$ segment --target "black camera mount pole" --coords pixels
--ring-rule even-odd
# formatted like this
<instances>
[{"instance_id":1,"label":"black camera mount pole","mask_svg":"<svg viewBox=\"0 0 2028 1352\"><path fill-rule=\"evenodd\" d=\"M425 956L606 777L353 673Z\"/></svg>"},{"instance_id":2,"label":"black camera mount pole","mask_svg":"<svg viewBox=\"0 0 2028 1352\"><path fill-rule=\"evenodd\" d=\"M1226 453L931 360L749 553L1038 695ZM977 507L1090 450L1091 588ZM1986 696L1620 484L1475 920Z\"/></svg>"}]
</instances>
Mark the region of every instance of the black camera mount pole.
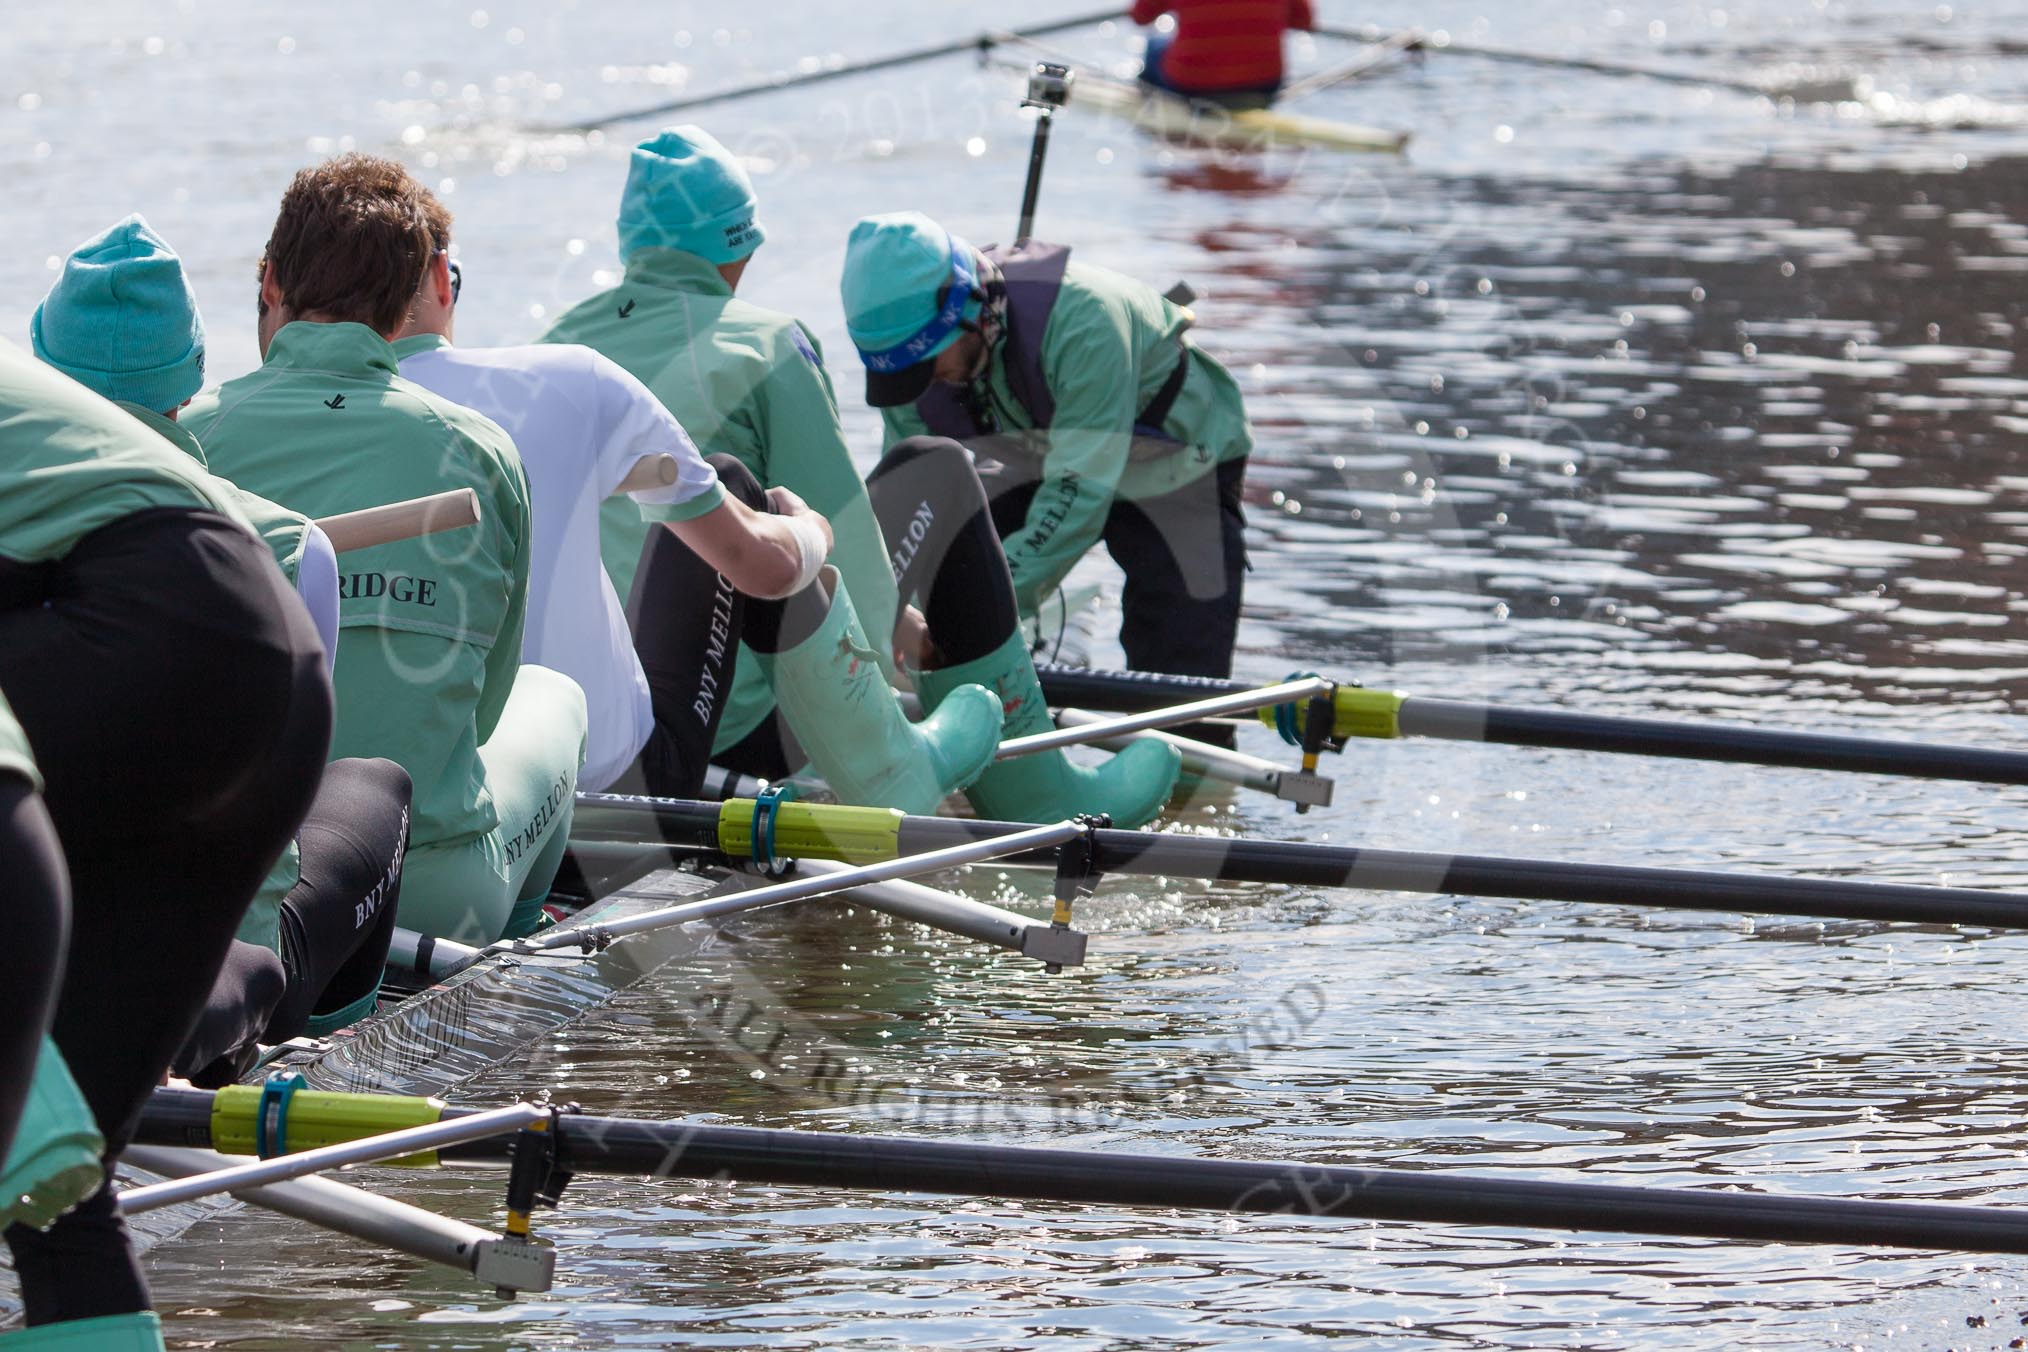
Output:
<instances>
[{"instance_id":1,"label":"black camera mount pole","mask_svg":"<svg viewBox=\"0 0 2028 1352\"><path fill-rule=\"evenodd\" d=\"M1067 65L1051 62L1037 62L1031 74L1022 107L1032 107L1038 110L1019 223L1014 242L1017 246L1031 237L1054 112L1067 102L1075 74Z\"/></svg>"}]
</instances>

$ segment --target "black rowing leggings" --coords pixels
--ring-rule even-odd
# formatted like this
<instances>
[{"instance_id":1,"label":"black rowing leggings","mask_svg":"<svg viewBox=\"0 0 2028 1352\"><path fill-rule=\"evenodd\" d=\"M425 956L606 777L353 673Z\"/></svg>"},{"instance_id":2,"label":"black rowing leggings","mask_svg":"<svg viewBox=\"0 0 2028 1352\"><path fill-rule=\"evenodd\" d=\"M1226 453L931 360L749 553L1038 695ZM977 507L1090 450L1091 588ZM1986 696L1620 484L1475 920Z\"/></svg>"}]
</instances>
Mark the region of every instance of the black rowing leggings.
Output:
<instances>
[{"instance_id":1,"label":"black rowing leggings","mask_svg":"<svg viewBox=\"0 0 2028 1352\"><path fill-rule=\"evenodd\" d=\"M777 652L811 635L824 616L826 598L815 584L790 599L765 600L742 595L668 529L651 530L628 603L629 624L650 688L655 728L637 763L614 790L692 799L700 793L741 641L757 651ZM727 495L762 513L769 510L764 490L748 469L734 457L721 454L708 457Z\"/></svg>"},{"instance_id":2,"label":"black rowing leggings","mask_svg":"<svg viewBox=\"0 0 2028 1352\"><path fill-rule=\"evenodd\" d=\"M1131 669L1222 678L1230 677L1247 568L1243 490L1247 461L1229 461L1167 494L1141 500L1115 497L1103 529L1102 540L1125 576L1120 640ZM1040 481L1023 467L996 464L991 475L992 511L1004 536L1021 531Z\"/></svg>"},{"instance_id":3,"label":"black rowing leggings","mask_svg":"<svg viewBox=\"0 0 2028 1352\"><path fill-rule=\"evenodd\" d=\"M400 765L387 759L346 759L329 763L300 834L301 878L282 905L281 953L288 975L288 992L272 1016L262 1040L275 1043L301 1034L312 1015L334 1013L378 991L393 933L410 824L411 779Z\"/></svg>"},{"instance_id":4,"label":"black rowing leggings","mask_svg":"<svg viewBox=\"0 0 2028 1352\"><path fill-rule=\"evenodd\" d=\"M738 592L670 529L657 527L648 533L626 609L636 651L649 685L654 727L638 758L608 791L680 798L698 798L732 681L739 642L776 651L785 634L808 633L822 617L822 607L753 598ZM708 457L726 494L756 511L769 511L763 488L739 460L720 453ZM603 891L573 854L565 854L553 891L590 897Z\"/></svg>"},{"instance_id":5,"label":"black rowing leggings","mask_svg":"<svg viewBox=\"0 0 2028 1352\"><path fill-rule=\"evenodd\" d=\"M191 1031L170 1067L172 1074L190 1080L197 1088L215 1089L235 1082L254 1065L262 1032L287 993L288 973L278 953L266 947L234 938Z\"/></svg>"},{"instance_id":6,"label":"black rowing leggings","mask_svg":"<svg viewBox=\"0 0 2028 1352\"><path fill-rule=\"evenodd\" d=\"M301 875L280 905L280 953L236 940L197 1024L175 1061L175 1070L206 1089L237 1081L257 1042L275 1043L304 1034L312 1015L340 1011L378 991L393 930L409 826L411 782L403 767L386 759L344 759L327 764L312 807L298 835Z\"/></svg>"},{"instance_id":7,"label":"black rowing leggings","mask_svg":"<svg viewBox=\"0 0 2028 1352\"><path fill-rule=\"evenodd\" d=\"M216 513L178 508L144 510L91 533L61 559L32 565L0 559L0 682L35 751L73 887L72 930L52 1031L113 1153L125 1145L148 1095L193 1026L248 902L310 805L329 746L333 694L311 620L258 539ZM147 1291L107 1188L42 1234L16 1225L7 1231L31 1325L146 1309Z\"/></svg>"},{"instance_id":8,"label":"black rowing leggings","mask_svg":"<svg viewBox=\"0 0 2028 1352\"><path fill-rule=\"evenodd\" d=\"M999 648L1018 626L1018 613L1011 576L983 487L969 452L954 440L916 436L895 444L868 477L869 496L890 553L901 605L920 605L936 652L936 665L955 665L979 659Z\"/></svg>"},{"instance_id":9,"label":"black rowing leggings","mask_svg":"<svg viewBox=\"0 0 2028 1352\"><path fill-rule=\"evenodd\" d=\"M1230 677L1242 604L1247 562L1243 492L1247 460L1227 462L1167 494L1144 499L1114 498L1101 534L1108 551L1125 575L1119 638L1130 669L1221 678ZM988 477L997 527L1009 537L1023 529L1039 483L1029 468L995 463ZM1200 723L1170 729L1181 736L1229 748L1237 743L1230 724Z\"/></svg>"},{"instance_id":10,"label":"black rowing leggings","mask_svg":"<svg viewBox=\"0 0 2028 1352\"><path fill-rule=\"evenodd\" d=\"M31 1083L43 1033L48 1029L55 1001L57 977L65 953L68 923L68 885L60 847L46 809L29 780L15 773L0 770L0 923L7 937L0 945L0 1159L4 1159Z\"/></svg>"},{"instance_id":11,"label":"black rowing leggings","mask_svg":"<svg viewBox=\"0 0 2028 1352\"><path fill-rule=\"evenodd\" d=\"M976 660L998 649L1019 624L1011 578L982 483L966 450L956 441L926 436L905 439L890 449L867 478L868 494L892 560L900 604L920 606L935 652L932 666L954 665ZM765 778L780 778L805 761L779 718L769 718L718 759L726 768ZM891 642L893 636L869 635L871 643ZM790 645L777 639L776 651Z\"/></svg>"}]
</instances>

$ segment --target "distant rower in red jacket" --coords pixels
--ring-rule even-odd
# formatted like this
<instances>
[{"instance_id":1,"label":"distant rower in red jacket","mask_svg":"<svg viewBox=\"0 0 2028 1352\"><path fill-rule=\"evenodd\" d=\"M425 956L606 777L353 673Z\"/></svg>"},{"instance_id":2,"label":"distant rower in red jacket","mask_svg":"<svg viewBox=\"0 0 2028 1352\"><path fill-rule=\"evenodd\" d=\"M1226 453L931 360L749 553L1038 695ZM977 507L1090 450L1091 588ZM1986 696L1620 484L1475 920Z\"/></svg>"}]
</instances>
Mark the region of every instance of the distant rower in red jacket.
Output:
<instances>
[{"instance_id":1,"label":"distant rower in red jacket","mask_svg":"<svg viewBox=\"0 0 2028 1352\"><path fill-rule=\"evenodd\" d=\"M1142 80L1152 86L1189 97L1215 101L1236 107L1266 107L1279 91L1283 80L1282 35L1285 29L1309 30L1314 24L1309 0L1135 0L1131 13L1132 21L1146 25L1168 12L1176 17L1174 34L1152 34L1148 41Z\"/></svg>"}]
</instances>

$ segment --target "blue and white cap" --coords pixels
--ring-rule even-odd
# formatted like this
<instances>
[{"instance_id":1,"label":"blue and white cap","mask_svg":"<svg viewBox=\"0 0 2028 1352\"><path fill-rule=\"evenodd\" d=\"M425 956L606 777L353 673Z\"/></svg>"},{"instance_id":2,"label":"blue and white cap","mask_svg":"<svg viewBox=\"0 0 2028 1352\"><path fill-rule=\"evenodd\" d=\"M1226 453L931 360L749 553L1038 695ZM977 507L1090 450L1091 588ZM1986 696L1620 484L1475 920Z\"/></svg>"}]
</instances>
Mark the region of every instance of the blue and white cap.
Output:
<instances>
[{"instance_id":1,"label":"blue and white cap","mask_svg":"<svg viewBox=\"0 0 2028 1352\"><path fill-rule=\"evenodd\" d=\"M933 377L933 360L955 342L967 322L980 313L977 255L969 245L920 212L901 212L866 217L855 224L849 237L841 290L848 331L867 370L867 401L876 408L911 403L927 389Z\"/></svg>"}]
</instances>

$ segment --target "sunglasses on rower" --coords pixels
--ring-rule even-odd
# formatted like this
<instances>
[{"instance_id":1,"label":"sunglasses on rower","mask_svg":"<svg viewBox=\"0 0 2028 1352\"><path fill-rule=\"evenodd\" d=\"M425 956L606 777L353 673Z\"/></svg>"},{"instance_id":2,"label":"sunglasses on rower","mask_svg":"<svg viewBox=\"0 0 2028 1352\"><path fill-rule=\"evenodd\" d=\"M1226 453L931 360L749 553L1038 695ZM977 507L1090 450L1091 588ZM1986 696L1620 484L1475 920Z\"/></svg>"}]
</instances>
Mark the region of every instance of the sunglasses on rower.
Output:
<instances>
[{"instance_id":1,"label":"sunglasses on rower","mask_svg":"<svg viewBox=\"0 0 2028 1352\"><path fill-rule=\"evenodd\" d=\"M451 289L452 303L455 307L460 295L462 282L462 272L460 263L455 259L447 259L447 271ZM448 249L440 249L435 252L440 255L447 255Z\"/></svg>"},{"instance_id":2,"label":"sunglasses on rower","mask_svg":"<svg viewBox=\"0 0 2028 1352\"><path fill-rule=\"evenodd\" d=\"M959 319L957 326L960 331L980 337L989 347L999 339L998 319L994 312L992 291L974 282L968 289L968 298L979 302L983 308L978 319ZM939 286L933 301L933 313L942 313L959 279L953 278ZM967 382L967 391L975 399L978 391L968 388L983 373L986 357L982 351L979 362L979 368ZM980 415L974 409L975 418Z\"/></svg>"}]
</instances>

